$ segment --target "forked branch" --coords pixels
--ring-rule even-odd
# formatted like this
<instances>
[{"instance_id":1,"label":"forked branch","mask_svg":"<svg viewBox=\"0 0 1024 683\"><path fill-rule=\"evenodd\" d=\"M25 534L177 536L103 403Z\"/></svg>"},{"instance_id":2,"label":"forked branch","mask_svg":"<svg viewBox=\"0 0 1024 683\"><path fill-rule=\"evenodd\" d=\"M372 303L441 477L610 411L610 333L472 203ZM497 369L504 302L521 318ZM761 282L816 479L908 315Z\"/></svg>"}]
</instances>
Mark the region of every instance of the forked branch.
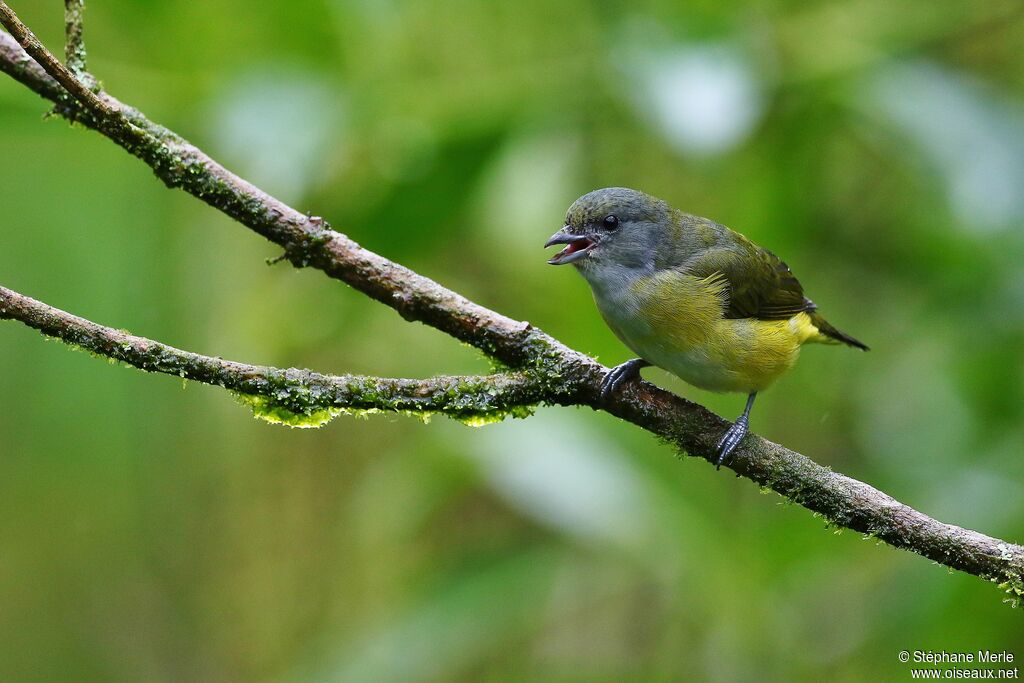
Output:
<instances>
[{"instance_id":1,"label":"forked branch","mask_svg":"<svg viewBox=\"0 0 1024 683\"><path fill-rule=\"evenodd\" d=\"M405 320L422 322L475 347L518 372L474 379L459 378L451 389L473 393L493 384L501 394L501 382L508 382L508 405L551 403L586 406L607 411L665 439L686 454L713 460L717 439L729 424L703 407L645 383L632 383L607 402L600 401L599 388L607 369L590 358L566 346L527 323L515 321L479 305L425 277L361 247L320 219L304 215L236 176L193 145L104 92L90 90L41 45L4 2L0 1L0 21L16 39L0 33L0 69L56 105L56 113L99 131L147 164L167 186L181 188L283 248L285 256L296 267L314 267L396 310ZM852 529L951 567L999 583L1015 601L1024 594L1024 547L935 520L866 484L834 472L789 449L751 434L747 436L728 465L737 473L821 515L836 526ZM196 377L213 370L222 371L227 362L207 358L195 364ZM133 337L134 344L150 345L155 343ZM108 346L113 357L130 362ZM408 382L359 378L371 382Z\"/></svg>"}]
</instances>

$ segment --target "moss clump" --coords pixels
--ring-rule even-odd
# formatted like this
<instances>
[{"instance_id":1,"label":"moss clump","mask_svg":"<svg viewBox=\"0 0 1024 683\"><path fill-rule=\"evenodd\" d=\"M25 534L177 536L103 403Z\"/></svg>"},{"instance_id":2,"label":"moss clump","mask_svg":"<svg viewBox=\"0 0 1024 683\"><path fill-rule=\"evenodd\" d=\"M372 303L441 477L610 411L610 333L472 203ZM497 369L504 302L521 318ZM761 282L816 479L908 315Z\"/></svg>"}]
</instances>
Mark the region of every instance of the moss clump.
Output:
<instances>
[{"instance_id":1,"label":"moss clump","mask_svg":"<svg viewBox=\"0 0 1024 683\"><path fill-rule=\"evenodd\" d=\"M505 410L498 410L482 413L452 413L447 416L467 426L474 427L481 427L500 422L510 417L518 419L523 419L532 416L534 412L533 406L516 406Z\"/></svg>"},{"instance_id":2,"label":"moss clump","mask_svg":"<svg viewBox=\"0 0 1024 683\"><path fill-rule=\"evenodd\" d=\"M1020 607L1024 598L1024 582L1020 577L998 583L998 587L1006 593L1008 597L1004 599L1004 602L1009 604L1011 607L1016 608Z\"/></svg>"},{"instance_id":3,"label":"moss clump","mask_svg":"<svg viewBox=\"0 0 1024 683\"><path fill-rule=\"evenodd\" d=\"M304 413L297 413L276 403L264 396L236 393L235 395L238 401L252 410L254 417L275 424L280 424L295 428L318 428L329 422L344 411L334 408L314 408Z\"/></svg>"}]
</instances>

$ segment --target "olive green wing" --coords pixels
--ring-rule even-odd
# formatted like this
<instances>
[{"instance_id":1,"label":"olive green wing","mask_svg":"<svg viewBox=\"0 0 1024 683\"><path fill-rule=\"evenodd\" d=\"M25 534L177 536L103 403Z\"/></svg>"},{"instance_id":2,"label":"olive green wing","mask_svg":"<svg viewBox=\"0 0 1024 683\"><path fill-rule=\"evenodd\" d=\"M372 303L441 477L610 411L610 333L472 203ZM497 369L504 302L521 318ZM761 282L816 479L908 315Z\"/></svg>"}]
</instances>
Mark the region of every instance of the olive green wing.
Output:
<instances>
[{"instance_id":1,"label":"olive green wing","mask_svg":"<svg viewBox=\"0 0 1024 683\"><path fill-rule=\"evenodd\" d=\"M728 298L725 314L726 318L752 318L764 320L779 320L791 318L798 313L815 309L814 304L804 296L802 287L788 266L773 253L742 238L736 246L711 248L684 265L686 270L694 275L711 279L722 279L727 286Z\"/></svg>"}]
</instances>

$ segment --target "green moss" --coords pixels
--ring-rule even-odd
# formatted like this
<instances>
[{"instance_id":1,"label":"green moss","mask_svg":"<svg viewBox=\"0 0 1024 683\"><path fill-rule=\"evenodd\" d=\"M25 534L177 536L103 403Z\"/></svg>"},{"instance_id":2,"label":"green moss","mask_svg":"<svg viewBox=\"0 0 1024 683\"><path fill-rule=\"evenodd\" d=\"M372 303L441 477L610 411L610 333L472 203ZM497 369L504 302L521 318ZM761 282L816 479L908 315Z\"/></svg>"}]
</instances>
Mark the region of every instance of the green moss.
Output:
<instances>
[{"instance_id":1,"label":"green moss","mask_svg":"<svg viewBox=\"0 0 1024 683\"><path fill-rule=\"evenodd\" d=\"M324 407L312 405L302 412L297 412L265 396L232 392L238 401L252 410L254 417L271 423L284 425L295 428L319 428L341 414L359 418L365 418L372 414L391 412L419 419L425 423L429 422L433 415L442 414L467 426L479 427L503 421L508 418L526 418L533 414L533 408L529 406L516 406L508 409L483 412L469 411L403 410L386 411L378 408Z\"/></svg>"},{"instance_id":2,"label":"green moss","mask_svg":"<svg viewBox=\"0 0 1024 683\"><path fill-rule=\"evenodd\" d=\"M280 424L295 428L318 428L329 422L342 412L340 409L332 408L311 409L309 413L296 413L278 404L263 396L235 393L236 399L241 403L250 407L255 417L274 424Z\"/></svg>"},{"instance_id":3,"label":"green moss","mask_svg":"<svg viewBox=\"0 0 1024 683\"><path fill-rule=\"evenodd\" d=\"M524 419L531 416L534 412L534 408L530 406L516 406L506 410L497 410L484 413L465 413L467 414L454 413L447 415L451 418L467 426L474 427L481 427L500 422L508 418Z\"/></svg>"},{"instance_id":4,"label":"green moss","mask_svg":"<svg viewBox=\"0 0 1024 683\"><path fill-rule=\"evenodd\" d=\"M1006 593L1008 597L1004 601L1014 608L1018 608L1024 600L1024 581L1019 577L1018 577L999 583L998 587Z\"/></svg>"}]
</instances>

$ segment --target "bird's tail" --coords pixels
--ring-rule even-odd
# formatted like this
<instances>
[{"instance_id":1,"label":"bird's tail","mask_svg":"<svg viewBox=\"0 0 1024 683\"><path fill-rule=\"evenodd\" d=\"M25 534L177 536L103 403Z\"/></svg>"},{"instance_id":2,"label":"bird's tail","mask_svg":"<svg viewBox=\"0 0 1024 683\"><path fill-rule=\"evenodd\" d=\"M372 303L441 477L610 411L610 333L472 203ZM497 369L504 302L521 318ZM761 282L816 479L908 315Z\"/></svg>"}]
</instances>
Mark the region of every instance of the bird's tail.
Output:
<instances>
[{"instance_id":1,"label":"bird's tail","mask_svg":"<svg viewBox=\"0 0 1024 683\"><path fill-rule=\"evenodd\" d=\"M819 336L824 338L819 340L825 343L843 343L848 345L865 351L870 350L868 346L858 340L835 328L816 312L812 310L809 314L811 321L819 332Z\"/></svg>"}]
</instances>

